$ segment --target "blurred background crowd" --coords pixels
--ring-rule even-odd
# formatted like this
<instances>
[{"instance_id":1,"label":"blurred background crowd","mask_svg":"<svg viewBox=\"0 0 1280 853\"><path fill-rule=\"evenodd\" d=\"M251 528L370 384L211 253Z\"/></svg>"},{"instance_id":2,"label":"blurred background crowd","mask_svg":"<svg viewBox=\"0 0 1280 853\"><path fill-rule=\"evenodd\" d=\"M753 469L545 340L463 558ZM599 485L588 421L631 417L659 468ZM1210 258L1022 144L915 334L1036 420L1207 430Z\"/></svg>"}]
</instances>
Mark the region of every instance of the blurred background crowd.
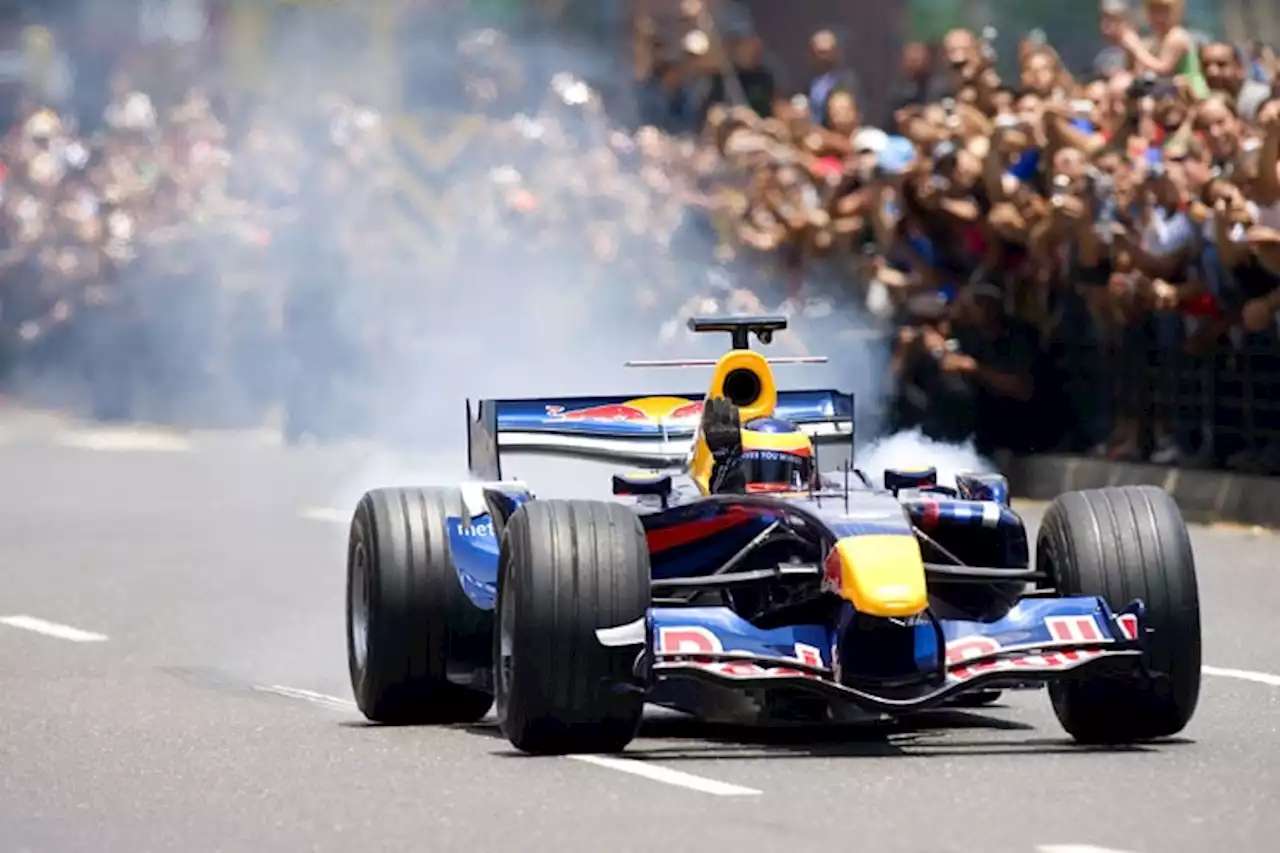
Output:
<instances>
[{"instance_id":1,"label":"blurred background crowd","mask_svg":"<svg viewBox=\"0 0 1280 853\"><path fill-rule=\"evenodd\" d=\"M858 393L870 428L1023 453L1050 450L1280 474L1280 355L1280 64L1265 43L1232 39L1280 24L1183 0L1055 4L913 0L906 21L880 0L787 3L787 12L746 0L281 2L220 0L0 1L0 109L10 127L0 147L0 393L84 403L95 416L223 426L260 425L279 409L290 437L423 429L423 408L405 397L436 397L450 424L482 364L509 360L520 377L551 371L562 388L594 360L692 353L681 320L694 313L785 313L794 323L780 347L830 356L840 384Z\"/></svg>"}]
</instances>

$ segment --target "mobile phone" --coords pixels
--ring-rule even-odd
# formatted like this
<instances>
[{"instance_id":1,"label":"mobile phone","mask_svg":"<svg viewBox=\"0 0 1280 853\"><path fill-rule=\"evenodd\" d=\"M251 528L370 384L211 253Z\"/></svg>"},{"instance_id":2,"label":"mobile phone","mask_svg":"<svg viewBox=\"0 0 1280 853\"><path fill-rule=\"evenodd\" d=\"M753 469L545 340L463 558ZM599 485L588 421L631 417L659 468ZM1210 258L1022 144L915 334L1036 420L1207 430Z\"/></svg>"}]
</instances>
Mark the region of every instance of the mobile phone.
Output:
<instances>
[{"instance_id":1,"label":"mobile phone","mask_svg":"<svg viewBox=\"0 0 1280 853\"><path fill-rule=\"evenodd\" d=\"M1050 199L1051 203L1054 207L1062 207L1065 203L1067 194L1071 182L1069 177L1064 174L1058 174L1053 180L1053 192Z\"/></svg>"}]
</instances>

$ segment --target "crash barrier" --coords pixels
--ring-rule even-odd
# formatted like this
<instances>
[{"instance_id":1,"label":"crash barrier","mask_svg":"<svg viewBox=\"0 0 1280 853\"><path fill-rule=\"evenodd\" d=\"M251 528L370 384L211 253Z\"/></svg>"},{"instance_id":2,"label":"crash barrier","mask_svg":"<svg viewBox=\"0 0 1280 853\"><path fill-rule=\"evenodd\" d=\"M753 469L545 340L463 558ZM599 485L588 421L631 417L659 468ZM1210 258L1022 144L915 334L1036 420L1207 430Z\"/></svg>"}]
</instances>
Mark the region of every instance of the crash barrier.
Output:
<instances>
[{"instance_id":1,"label":"crash barrier","mask_svg":"<svg viewBox=\"0 0 1280 853\"><path fill-rule=\"evenodd\" d=\"M1017 498L1034 501L1049 501L1065 492L1110 487L1148 485L1163 489L1172 495L1187 521L1204 524L1223 523L1270 529L1280 528L1280 478L1276 477L1214 469L1198 469L1147 463L1118 462L1077 455L1043 454L1020 456L997 454L997 464L1009 481L1011 494Z\"/></svg>"},{"instance_id":2,"label":"crash barrier","mask_svg":"<svg viewBox=\"0 0 1280 853\"><path fill-rule=\"evenodd\" d=\"M978 448L989 454L1001 449L1021 454L1055 452L1096 458L1100 463L1141 463L1262 475L1280 473L1280 406L1276 393L1280 379L1280 340L1233 340L1229 335L1189 351L1181 344L1155 344L1133 327L1118 330L1112 340L1080 340L1076 334L1047 336L1030 363L1015 365L999 361L997 353L966 352L953 338L951 344L979 359L979 365L1005 373L1020 373L1035 384L1031 400L1002 398L973 375L944 375L926 364L902 375L900 396L913 395L928 402L909 409L916 419L898 423L898 429L920 426L931 439L958 441L966 413L976 425Z\"/></svg>"},{"instance_id":3,"label":"crash barrier","mask_svg":"<svg viewBox=\"0 0 1280 853\"><path fill-rule=\"evenodd\" d=\"M1038 402L1044 415L1057 418L1063 432L1053 446L1079 453L1092 452L1114 462L1144 462L1263 475L1280 472L1280 339L1234 341L1228 336L1192 351L1179 346L1142 346L1142 340L1133 336L1109 344L1051 343L1047 354L1046 387Z\"/></svg>"}]
</instances>

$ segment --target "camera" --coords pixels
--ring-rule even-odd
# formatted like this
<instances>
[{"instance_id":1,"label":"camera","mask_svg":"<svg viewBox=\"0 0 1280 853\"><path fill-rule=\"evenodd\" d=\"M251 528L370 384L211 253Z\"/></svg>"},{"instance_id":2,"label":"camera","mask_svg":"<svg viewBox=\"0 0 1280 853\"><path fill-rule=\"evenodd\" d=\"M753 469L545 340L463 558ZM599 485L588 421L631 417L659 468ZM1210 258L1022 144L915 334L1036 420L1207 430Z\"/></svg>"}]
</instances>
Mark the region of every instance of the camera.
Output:
<instances>
[{"instance_id":1,"label":"camera","mask_svg":"<svg viewBox=\"0 0 1280 853\"><path fill-rule=\"evenodd\" d=\"M1129 86L1126 91L1126 97L1130 99L1140 99L1152 95L1155 91L1160 79L1158 75L1150 71L1145 71L1134 80Z\"/></svg>"},{"instance_id":2,"label":"camera","mask_svg":"<svg viewBox=\"0 0 1280 853\"><path fill-rule=\"evenodd\" d=\"M980 43L980 49L983 60L991 64L995 62L997 55L994 44L998 34L995 27L988 25L982 29Z\"/></svg>"},{"instance_id":3,"label":"camera","mask_svg":"<svg viewBox=\"0 0 1280 853\"><path fill-rule=\"evenodd\" d=\"M1096 200L1101 203L1114 198L1115 190L1114 178L1109 174L1103 172L1094 167L1090 167L1086 173L1087 184Z\"/></svg>"},{"instance_id":4,"label":"camera","mask_svg":"<svg viewBox=\"0 0 1280 853\"><path fill-rule=\"evenodd\" d=\"M1085 99L1075 99L1070 102L1070 107L1071 111L1075 116L1087 118L1092 115L1094 104L1091 100Z\"/></svg>"},{"instance_id":5,"label":"camera","mask_svg":"<svg viewBox=\"0 0 1280 853\"><path fill-rule=\"evenodd\" d=\"M1086 173L1086 183L1093 196L1094 231L1100 242L1107 246L1112 245L1114 239L1113 226L1117 223L1118 203L1115 192L1114 178L1109 174L1102 172L1095 167L1090 167Z\"/></svg>"}]
</instances>

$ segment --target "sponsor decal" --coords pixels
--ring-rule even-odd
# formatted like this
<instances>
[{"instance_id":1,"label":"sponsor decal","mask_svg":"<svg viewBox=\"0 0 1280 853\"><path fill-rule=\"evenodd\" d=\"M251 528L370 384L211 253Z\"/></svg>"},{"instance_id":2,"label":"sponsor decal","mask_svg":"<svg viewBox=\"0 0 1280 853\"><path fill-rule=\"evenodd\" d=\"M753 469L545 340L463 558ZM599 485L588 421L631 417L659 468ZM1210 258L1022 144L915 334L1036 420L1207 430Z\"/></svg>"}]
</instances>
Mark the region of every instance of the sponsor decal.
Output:
<instances>
[{"instance_id":1,"label":"sponsor decal","mask_svg":"<svg viewBox=\"0 0 1280 853\"><path fill-rule=\"evenodd\" d=\"M651 416L642 409L632 405L624 404L609 404L568 411L559 407L547 407L547 414L558 420L571 421L585 421L592 420L599 421L648 422L652 420ZM561 408L559 412L551 412L553 408Z\"/></svg>"},{"instance_id":2,"label":"sponsor decal","mask_svg":"<svg viewBox=\"0 0 1280 853\"><path fill-rule=\"evenodd\" d=\"M467 524L460 520L458 526L458 534L465 538L494 538L495 532L492 520L488 520L475 524Z\"/></svg>"},{"instance_id":3,"label":"sponsor decal","mask_svg":"<svg viewBox=\"0 0 1280 853\"><path fill-rule=\"evenodd\" d=\"M822 577L820 583L820 591L839 595L842 588L842 561L837 549L833 547L824 561Z\"/></svg>"},{"instance_id":4,"label":"sponsor decal","mask_svg":"<svg viewBox=\"0 0 1280 853\"><path fill-rule=\"evenodd\" d=\"M1101 655L1100 650L1081 650L1053 651L978 663L970 666L965 665L966 661L998 652L1003 648L995 639L979 634L950 641L946 648L946 665L951 676L962 681L983 673L995 671L1015 672L1028 669L1063 669ZM1053 642L1080 643L1102 642L1104 636L1092 615L1047 617L1045 623ZM1131 621L1136 635L1136 616Z\"/></svg>"},{"instance_id":5,"label":"sponsor decal","mask_svg":"<svg viewBox=\"0 0 1280 853\"><path fill-rule=\"evenodd\" d=\"M679 406L675 409L667 416L666 420L671 421L675 421L700 418L703 407L703 402L693 402Z\"/></svg>"},{"instance_id":6,"label":"sponsor decal","mask_svg":"<svg viewBox=\"0 0 1280 853\"><path fill-rule=\"evenodd\" d=\"M715 661L698 655L726 653L718 636L702 626L659 627L656 651L667 654L678 654L685 658L680 660L664 659L657 664L676 663L696 666L726 678L796 677L819 678L815 674L785 667L767 667L748 661ZM823 667L821 652L818 648L797 642L794 646L795 652L794 660L809 666ZM746 655L753 654L748 652L731 652Z\"/></svg>"},{"instance_id":7,"label":"sponsor decal","mask_svg":"<svg viewBox=\"0 0 1280 853\"><path fill-rule=\"evenodd\" d=\"M699 418L702 410L702 402L683 401L676 398L638 398L621 402L568 410L562 405L545 405L546 416L555 420L572 422L587 421L622 422L648 424L681 422Z\"/></svg>"}]
</instances>

